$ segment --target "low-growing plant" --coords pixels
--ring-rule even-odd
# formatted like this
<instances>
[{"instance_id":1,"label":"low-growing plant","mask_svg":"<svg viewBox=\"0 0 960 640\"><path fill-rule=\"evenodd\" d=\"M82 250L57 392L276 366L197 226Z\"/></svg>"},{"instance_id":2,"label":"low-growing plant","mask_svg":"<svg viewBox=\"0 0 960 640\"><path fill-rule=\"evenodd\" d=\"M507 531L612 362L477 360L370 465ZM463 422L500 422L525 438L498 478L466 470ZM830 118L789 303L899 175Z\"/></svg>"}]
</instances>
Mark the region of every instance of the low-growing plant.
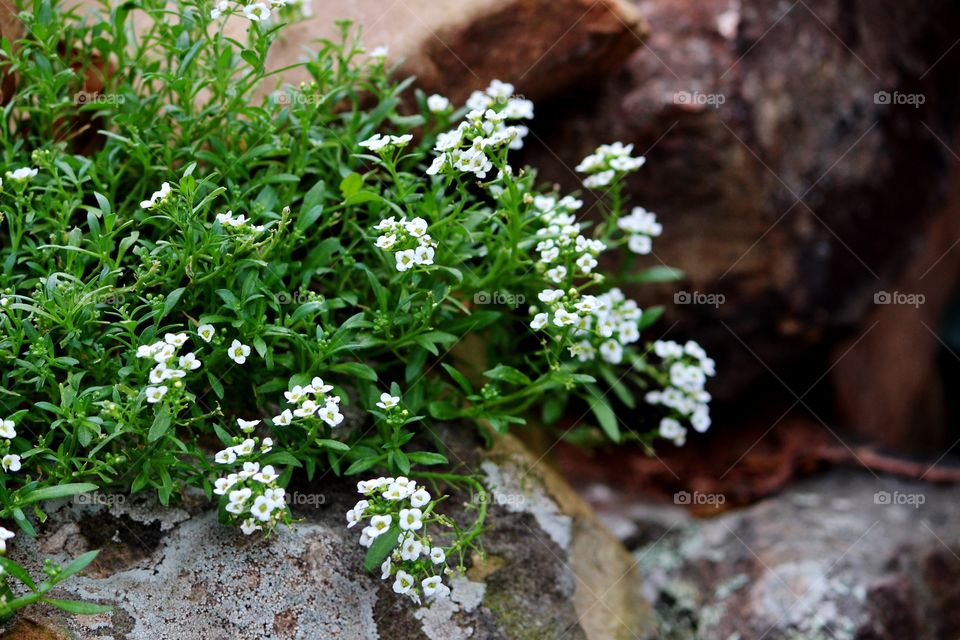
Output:
<instances>
[{"instance_id":1,"label":"low-growing plant","mask_svg":"<svg viewBox=\"0 0 960 640\"><path fill-rule=\"evenodd\" d=\"M47 577L37 584L22 565L4 556L7 541L16 536L14 533L0 526L0 622L6 621L13 616L16 611L27 606L40 603L50 605L69 613L89 615L111 611L110 607L82 601L55 598L48 595L55 586L86 568L98 555L100 551L90 551L74 559L65 566L61 566L48 559L43 562L43 570ZM18 581L27 592L17 595L10 586L11 578Z\"/></svg>"},{"instance_id":2,"label":"low-growing plant","mask_svg":"<svg viewBox=\"0 0 960 640\"><path fill-rule=\"evenodd\" d=\"M659 436L682 445L689 426L701 432L710 426L706 380L715 366L697 344L641 339L663 310L639 307L617 287L677 277L671 268L636 266L662 230L654 214L625 203L624 182L645 163L628 144L602 145L577 167L597 204L538 185L535 171L510 165L510 151L521 147L535 106L501 81L473 94L463 108L412 89L412 80L395 81L386 50L364 51L349 24L297 67L310 79L296 86L283 85L265 63L271 43L302 5L158 0L103 6L93 17L39 0L18 13L26 28L20 40L0 42L0 68L17 79L3 111L0 255L0 360L3 364L0 514L33 534L30 514L43 520L42 501L94 489L155 493L164 505L195 487L220 503L221 517L249 534L293 521L284 490L296 472L313 481L326 475L394 474L358 485L365 498L348 515L348 525L371 518L361 532L369 569L381 565L396 590L420 601L446 592L440 579L448 562L463 568L465 551L479 549L487 500L475 500L475 521L464 529L434 509L434 495L452 487L483 495L485 487L448 455L431 422L454 422L488 437L526 423L548 428L579 404L593 417L563 435L650 444ZM637 408L636 397L646 398L645 422L623 423L616 408ZM616 273L603 274L600 255L627 248ZM242 40L226 35L226 20L245 24ZM428 537L417 525L445 529Z\"/></svg>"}]
</instances>

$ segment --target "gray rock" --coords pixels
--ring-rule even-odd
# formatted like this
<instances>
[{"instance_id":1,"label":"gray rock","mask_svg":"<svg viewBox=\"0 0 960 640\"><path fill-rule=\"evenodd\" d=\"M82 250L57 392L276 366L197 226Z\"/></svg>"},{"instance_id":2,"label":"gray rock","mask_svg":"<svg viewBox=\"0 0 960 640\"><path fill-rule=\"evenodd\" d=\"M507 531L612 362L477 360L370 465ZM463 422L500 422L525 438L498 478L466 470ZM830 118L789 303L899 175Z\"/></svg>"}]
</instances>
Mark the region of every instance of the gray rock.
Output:
<instances>
[{"instance_id":1,"label":"gray rock","mask_svg":"<svg viewBox=\"0 0 960 640\"><path fill-rule=\"evenodd\" d=\"M639 543L635 553L645 584L645 594L653 601L660 624L660 639L746 640L750 639L861 640L936 640L956 637L960 606L960 488L873 477L869 472L837 471L801 482L779 495L752 506L706 519L695 519L672 507L615 508L620 529ZM625 525L624 519L632 519L632 527Z\"/></svg>"},{"instance_id":2,"label":"gray rock","mask_svg":"<svg viewBox=\"0 0 960 640\"><path fill-rule=\"evenodd\" d=\"M58 505L35 542L20 534L11 553L39 573L38 558L51 555L61 561L93 547L104 550L89 570L58 588L55 595L112 605L111 614L71 618L45 606L26 609L1 638L68 637L83 640L211 640L243 638L487 640L492 638L595 639L646 637L652 629L652 613L642 600L631 557L576 499L557 477L543 470L523 448L512 440L485 454L466 446L453 457L481 469L495 490L483 543L485 556L474 555L467 575L451 581L451 598L421 609L396 596L384 581L362 572L363 549L356 544L357 532L345 528L344 512L356 501L355 482L325 477L317 488L298 490L314 498L292 508L303 521L265 541L220 525L204 496L192 496L175 509L161 509L143 498ZM444 509L464 524L471 523L467 495L454 493Z\"/></svg>"}]
</instances>

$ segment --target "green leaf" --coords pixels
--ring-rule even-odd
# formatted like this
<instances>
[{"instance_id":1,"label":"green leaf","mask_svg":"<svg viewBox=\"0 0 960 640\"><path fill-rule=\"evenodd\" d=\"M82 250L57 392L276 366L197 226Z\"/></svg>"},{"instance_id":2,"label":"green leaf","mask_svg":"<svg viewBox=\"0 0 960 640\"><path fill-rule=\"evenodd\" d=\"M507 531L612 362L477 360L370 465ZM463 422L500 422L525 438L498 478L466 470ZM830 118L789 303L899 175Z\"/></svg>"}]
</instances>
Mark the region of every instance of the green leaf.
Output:
<instances>
[{"instance_id":1,"label":"green leaf","mask_svg":"<svg viewBox=\"0 0 960 640\"><path fill-rule=\"evenodd\" d=\"M362 189L363 180L361 176L355 172L351 172L345 177L344 177L339 186L341 192L345 200L346 200Z\"/></svg>"},{"instance_id":2,"label":"green leaf","mask_svg":"<svg viewBox=\"0 0 960 640\"><path fill-rule=\"evenodd\" d=\"M436 400L429 403L428 408L430 415L435 418L441 420L449 420L454 419L460 416L460 410L448 402Z\"/></svg>"},{"instance_id":3,"label":"green leaf","mask_svg":"<svg viewBox=\"0 0 960 640\"><path fill-rule=\"evenodd\" d=\"M6 557L0 556L0 566L4 569L7 574L11 575L28 587L32 591L36 591L37 587L33 580L27 572L22 566Z\"/></svg>"},{"instance_id":4,"label":"green leaf","mask_svg":"<svg viewBox=\"0 0 960 640\"><path fill-rule=\"evenodd\" d=\"M470 395L474 393L471 385L467 378L462 373L452 366L446 363L441 363L441 365L454 381L458 384L465 394Z\"/></svg>"},{"instance_id":5,"label":"green leaf","mask_svg":"<svg viewBox=\"0 0 960 640\"><path fill-rule=\"evenodd\" d=\"M315 441L318 446L333 450L346 452L350 451L350 446L342 442L331 439L322 439L322 438Z\"/></svg>"},{"instance_id":6,"label":"green leaf","mask_svg":"<svg viewBox=\"0 0 960 640\"><path fill-rule=\"evenodd\" d=\"M254 51L250 49L246 49L241 52L241 58L245 61L252 67L256 69L260 69L262 65L260 59Z\"/></svg>"},{"instance_id":7,"label":"green leaf","mask_svg":"<svg viewBox=\"0 0 960 640\"><path fill-rule=\"evenodd\" d=\"M442 465L448 463L448 459L444 456L438 453L430 452L412 452L406 455L414 463L422 465Z\"/></svg>"},{"instance_id":8,"label":"green leaf","mask_svg":"<svg viewBox=\"0 0 960 640\"><path fill-rule=\"evenodd\" d=\"M485 372L484 375L495 380L499 380L513 384L520 385L529 385L533 383L528 376L515 368L501 364L494 368Z\"/></svg>"},{"instance_id":9,"label":"green leaf","mask_svg":"<svg viewBox=\"0 0 960 640\"><path fill-rule=\"evenodd\" d=\"M98 486L91 483L68 483L59 485L40 488L30 492L25 496L20 496L20 505L26 505L43 501L56 499L96 490Z\"/></svg>"},{"instance_id":10,"label":"green leaf","mask_svg":"<svg viewBox=\"0 0 960 640\"><path fill-rule=\"evenodd\" d=\"M41 601L59 608L64 611L72 614L81 615L95 615L112 611L111 607L88 602L56 599L44 597Z\"/></svg>"},{"instance_id":11,"label":"green leaf","mask_svg":"<svg viewBox=\"0 0 960 640\"><path fill-rule=\"evenodd\" d=\"M397 524L393 524L389 530L376 538L366 554L364 561L364 567L367 572L372 572L382 564L385 559L389 556L396 546L400 535L400 529Z\"/></svg>"},{"instance_id":12,"label":"green leaf","mask_svg":"<svg viewBox=\"0 0 960 640\"><path fill-rule=\"evenodd\" d=\"M665 311L665 306L656 306L644 310L638 324L639 331L641 331L653 325L658 321Z\"/></svg>"},{"instance_id":13,"label":"green leaf","mask_svg":"<svg viewBox=\"0 0 960 640\"><path fill-rule=\"evenodd\" d=\"M621 436L618 421L612 409L607 401L597 393L596 389L592 387L588 387L591 393L587 399L591 409L601 428L610 439L615 442L620 442Z\"/></svg>"},{"instance_id":14,"label":"green leaf","mask_svg":"<svg viewBox=\"0 0 960 640\"><path fill-rule=\"evenodd\" d=\"M380 199L379 195L370 191L362 190L350 195L349 197L345 198L345 204L350 205L355 205Z\"/></svg>"},{"instance_id":15,"label":"green leaf","mask_svg":"<svg viewBox=\"0 0 960 640\"><path fill-rule=\"evenodd\" d=\"M163 404L157 413L148 434L148 442L154 442L163 436L167 431L171 424L171 415L169 405Z\"/></svg>"},{"instance_id":16,"label":"green leaf","mask_svg":"<svg viewBox=\"0 0 960 640\"><path fill-rule=\"evenodd\" d=\"M51 581L54 585L63 581L82 570L96 558L100 551L94 550L83 554L73 560L60 571Z\"/></svg>"},{"instance_id":17,"label":"green leaf","mask_svg":"<svg viewBox=\"0 0 960 640\"><path fill-rule=\"evenodd\" d=\"M343 373L361 379L371 381L376 381L378 377L375 371L367 365L361 363L345 362L330 367L331 371Z\"/></svg>"},{"instance_id":18,"label":"green leaf","mask_svg":"<svg viewBox=\"0 0 960 640\"><path fill-rule=\"evenodd\" d=\"M632 283L656 283L673 282L681 280L685 277L684 271L678 269L661 265L657 265L641 271L637 273L626 276L625 281Z\"/></svg>"},{"instance_id":19,"label":"green leaf","mask_svg":"<svg viewBox=\"0 0 960 640\"><path fill-rule=\"evenodd\" d=\"M370 469L380 463L380 456L374 457L362 458L353 462L345 471L345 475L354 475Z\"/></svg>"},{"instance_id":20,"label":"green leaf","mask_svg":"<svg viewBox=\"0 0 960 640\"><path fill-rule=\"evenodd\" d=\"M162 318L168 315L178 303L186 288L178 288L167 295L166 299L165 299L162 313L160 317Z\"/></svg>"}]
</instances>

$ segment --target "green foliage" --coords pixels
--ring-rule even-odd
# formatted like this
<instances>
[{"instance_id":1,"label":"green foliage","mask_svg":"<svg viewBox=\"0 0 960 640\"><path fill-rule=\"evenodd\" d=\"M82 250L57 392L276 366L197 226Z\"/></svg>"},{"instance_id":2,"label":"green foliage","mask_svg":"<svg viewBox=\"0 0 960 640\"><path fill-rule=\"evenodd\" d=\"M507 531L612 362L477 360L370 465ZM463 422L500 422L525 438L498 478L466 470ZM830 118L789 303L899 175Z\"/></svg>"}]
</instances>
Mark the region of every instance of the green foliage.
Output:
<instances>
[{"instance_id":1,"label":"green foliage","mask_svg":"<svg viewBox=\"0 0 960 640\"><path fill-rule=\"evenodd\" d=\"M595 273L577 280L573 263L563 285L550 284L535 248L546 227L536 198L558 195L537 189L535 172L510 168L507 145L490 150L490 176L452 170L426 173L440 132L454 128L466 110L428 110L425 97L393 79L382 58L367 55L346 23L337 41L323 41L299 70L309 79L296 87L281 85L262 63L282 26L250 21L244 42L227 36L208 2L154 0L103 8L95 20L40 0L20 15L27 27L22 39L0 45L0 71L17 75L17 90L3 110L0 165L7 169L0 194L0 418L8 418L17 434L0 443L0 513L33 534L28 511L43 519L42 501L93 489L155 492L163 504L176 500L186 487L199 487L213 497L217 446L241 446L235 419L259 420L259 460L276 468L282 485L295 473L354 475L377 469L403 475L450 464L441 442L429 437L429 420L459 420L486 433L532 422L555 422L574 401L592 410L595 435L649 441L653 430L623 426L616 416L612 398L633 407L632 389L670 380L635 349L620 359L571 358L581 334L575 327L541 334L531 329L527 305L555 285L572 305L591 289L617 283ZM283 394L322 375L346 416L342 424L314 418L282 424ZM378 222L425 220L435 253L408 269L398 269L398 254L377 246ZM611 249L628 243L617 222L623 213L619 173L600 203L593 239ZM170 363L189 351L203 366L180 365L182 377L153 380L159 360L138 351L167 340L187 341ZM376 133L413 137L378 150L360 146ZM660 282L678 277L677 271L658 267L635 275L637 281ZM0 562L32 592L8 604L42 596L8 559ZM378 409L383 393L403 399L398 410ZM46 600L70 612L91 612L80 604ZM634 323L645 329L660 314L648 312ZM96 78L102 89L88 93L88 78ZM370 557L388 553L377 544Z\"/></svg>"}]
</instances>

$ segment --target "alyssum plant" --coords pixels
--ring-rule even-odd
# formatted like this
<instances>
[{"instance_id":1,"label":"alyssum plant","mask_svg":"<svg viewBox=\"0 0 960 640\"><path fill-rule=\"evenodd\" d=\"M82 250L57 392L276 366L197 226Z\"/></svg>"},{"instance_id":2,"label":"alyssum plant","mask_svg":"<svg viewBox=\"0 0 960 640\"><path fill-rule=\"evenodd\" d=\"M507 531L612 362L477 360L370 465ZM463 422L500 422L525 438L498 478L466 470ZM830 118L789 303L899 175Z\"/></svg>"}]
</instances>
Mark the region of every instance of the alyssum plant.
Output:
<instances>
[{"instance_id":1,"label":"alyssum plant","mask_svg":"<svg viewBox=\"0 0 960 640\"><path fill-rule=\"evenodd\" d=\"M616 285L670 276L670 269L633 267L662 229L652 213L624 204L624 179L644 164L628 144L605 144L576 167L599 200L589 223L580 198L539 188L534 171L510 166L509 152L522 146L534 105L496 81L457 110L442 96L426 97L390 77L386 51L364 52L348 27L301 66L311 81L283 87L263 65L271 43L299 7L277 0L269 5L150 0L109 7L88 18L38 0L21 12L23 38L2 42L1 71L16 76L17 89L3 109L0 256L1 435L0 514L30 534L46 500L92 490L155 491L164 505L192 487L219 501L222 518L249 534L293 521L285 489L293 474L391 475L358 482L361 499L346 517L368 550L367 565L419 603L447 593L442 577L479 545L487 503L478 499L475 522L465 529L438 508L447 488L483 494L479 480L449 464L439 440L429 437L431 420L475 424L485 436L530 421L549 426L574 402L590 407L594 420L570 434L650 443L658 436L682 445L689 427L702 432L710 426L706 381L715 367L697 343L643 342L640 335L658 319L659 309L640 310ZM458 357L458 343L474 335L486 345L486 371L472 373ZM615 416L613 400L633 409L636 389L644 389L650 423L626 426ZM600 255L627 248L621 277L600 272ZM244 42L224 35L227 20L246 24ZM6 561L7 573L30 580Z\"/></svg>"}]
</instances>

